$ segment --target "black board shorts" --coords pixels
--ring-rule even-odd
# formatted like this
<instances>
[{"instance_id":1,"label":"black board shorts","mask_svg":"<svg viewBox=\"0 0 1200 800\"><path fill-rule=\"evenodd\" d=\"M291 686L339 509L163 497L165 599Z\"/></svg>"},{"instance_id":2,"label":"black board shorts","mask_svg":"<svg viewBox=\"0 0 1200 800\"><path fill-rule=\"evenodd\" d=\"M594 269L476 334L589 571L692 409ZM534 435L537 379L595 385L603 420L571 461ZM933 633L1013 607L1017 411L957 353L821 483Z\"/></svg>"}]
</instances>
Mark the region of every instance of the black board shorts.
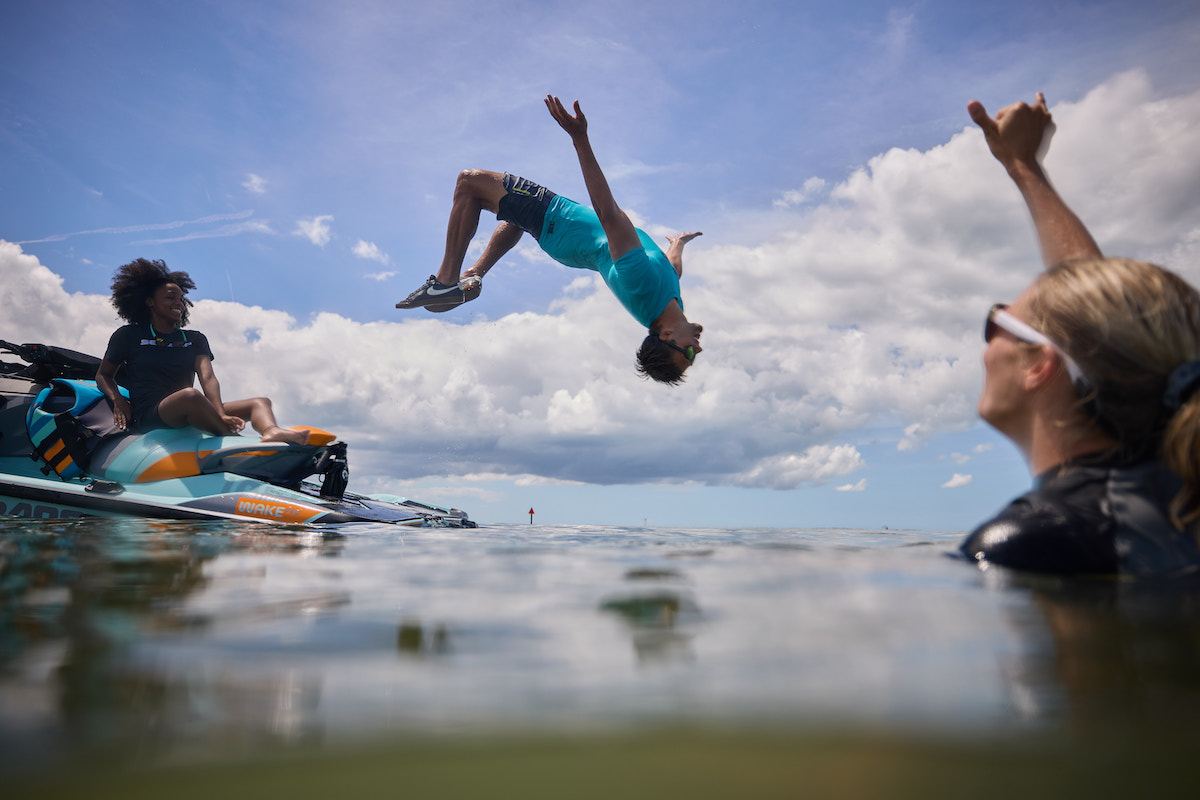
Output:
<instances>
[{"instance_id":1,"label":"black board shorts","mask_svg":"<svg viewBox=\"0 0 1200 800\"><path fill-rule=\"evenodd\" d=\"M557 195L545 187L521 177L505 173L502 181L507 193L498 202L497 220L513 223L539 240L542 232L546 213L550 204Z\"/></svg>"},{"instance_id":2,"label":"black board shorts","mask_svg":"<svg viewBox=\"0 0 1200 800\"><path fill-rule=\"evenodd\" d=\"M143 413L139 418L132 420L128 428L130 432L139 433L145 433L153 430L166 428L170 428L162 419L159 413L158 404L155 405Z\"/></svg>"}]
</instances>

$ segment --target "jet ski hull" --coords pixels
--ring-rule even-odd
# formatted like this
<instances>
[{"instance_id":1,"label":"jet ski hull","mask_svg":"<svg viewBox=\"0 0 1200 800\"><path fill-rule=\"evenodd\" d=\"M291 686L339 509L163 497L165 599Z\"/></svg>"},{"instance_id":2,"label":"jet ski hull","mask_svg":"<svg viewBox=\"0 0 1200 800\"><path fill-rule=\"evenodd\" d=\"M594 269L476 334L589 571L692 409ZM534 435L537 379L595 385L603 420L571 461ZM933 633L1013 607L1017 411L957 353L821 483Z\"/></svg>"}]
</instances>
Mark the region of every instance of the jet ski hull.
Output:
<instances>
[{"instance_id":1,"label":"jet ski hull","mask_svg":"<svg viewBox=\"0 0 1200 800\"><path fill-rule=\"evenodd\" d=\"M0 459L0 515L40 519L68 519L88 516L129 517L187 520L236 520L275 523L323 525L368 522L422 526L475 527L464 513L410 501L393 502L347 493L339 500L324 500L317 495L319 488L312 484L301 485L310 491L295 491L221 472L189 479L165 481L133 488L89 477L64 482L57 478L15 474L23 465L11 459Z\"/></svg>"}]
</instances>

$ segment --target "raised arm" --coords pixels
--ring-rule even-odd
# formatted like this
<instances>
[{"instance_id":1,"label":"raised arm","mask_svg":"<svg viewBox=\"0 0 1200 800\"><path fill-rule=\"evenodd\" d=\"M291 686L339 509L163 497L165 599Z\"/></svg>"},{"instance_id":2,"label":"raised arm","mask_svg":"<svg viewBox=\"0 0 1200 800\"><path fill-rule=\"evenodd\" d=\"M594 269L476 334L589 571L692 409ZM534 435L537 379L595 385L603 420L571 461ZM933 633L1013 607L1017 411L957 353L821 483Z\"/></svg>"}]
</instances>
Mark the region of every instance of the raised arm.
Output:
<instances>
[{"instance_id":1,"label":"raised arm","mask_svg":"<svg viewBox=\"0 0 1200 800\"><path fill-rule=\"evenodd\" d=\"M690 233L683 233L667 236L668 246L666 253L667 258L674 268L677 276L682 277L683 268L682 261L682 254L684 246L693 239L698 236L702 235L702 232L692 232Z\"/></svg>"},{"instance_id":2,"label":"raised arm","mask_svg":"<svg viewBox=\"0 0 1200 800\"><path fill-rule=\"evenodd\" d=\"M617 204L605 177L592 150L587 133L587 122L578 101L574 102L574 115L570 114L556 96L548 95L545 99L545 103L552 117L570 136L577 153L585 184L587 188L592 206L598 216L607 238L611 256L614 261L642 245L634 226Z\"/></svg>"},{"instance_id":3,"label":"raised arm","mask_svg":"<svg viewBox=\"0 0 1200 800\"><path fill-rule=\"evenodd\" d=\"M1050 267L1070 258L1102 256L1100 249L1083 223L1065 203L1051 185L1038 160L1038 151L1052 125L1052 119L1043 94L1038 92L1034 106L1019 102L1003 108L992 119L979 101L971 101L967 107L970 117L982 129L991 152L1006 169L1023 196L1034 222L1045 267Z\"/></svg>"}]
</instances>

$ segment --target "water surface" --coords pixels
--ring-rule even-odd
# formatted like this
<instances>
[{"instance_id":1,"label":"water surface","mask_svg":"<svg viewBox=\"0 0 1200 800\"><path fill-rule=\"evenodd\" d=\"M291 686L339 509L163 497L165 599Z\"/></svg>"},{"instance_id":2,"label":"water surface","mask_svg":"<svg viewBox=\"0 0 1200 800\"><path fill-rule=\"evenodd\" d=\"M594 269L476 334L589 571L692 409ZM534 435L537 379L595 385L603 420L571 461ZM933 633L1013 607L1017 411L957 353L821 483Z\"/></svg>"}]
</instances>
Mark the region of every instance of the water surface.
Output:
<instances>
[{"instance_id":1,"label":"water surface","mask_svg":"<svg viewBox=\"0 0 1200 800\"><path fill-rule=\"evenodd\" d=\"M1135 725L1194 731L1200 705L1200 593L1188 585L1028 580L952 557L961 532L744 529L658 529L492 524L474 530L412 529L371 524L327 530L242 524L98 520L39 522L0 517L0 771L28 775L85 759L140 765L353 745L390 739L634 734L671 727L735 731L890 730L943 737L1009 737Z\"/></svg>"}]
</instances>

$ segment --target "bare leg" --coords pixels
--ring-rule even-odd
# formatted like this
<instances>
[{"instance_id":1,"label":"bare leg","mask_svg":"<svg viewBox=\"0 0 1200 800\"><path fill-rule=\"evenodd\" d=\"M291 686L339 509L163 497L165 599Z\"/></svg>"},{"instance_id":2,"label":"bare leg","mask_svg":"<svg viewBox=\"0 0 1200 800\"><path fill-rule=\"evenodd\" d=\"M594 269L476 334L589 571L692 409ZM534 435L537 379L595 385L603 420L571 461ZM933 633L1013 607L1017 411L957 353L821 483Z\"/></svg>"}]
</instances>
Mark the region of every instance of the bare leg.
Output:
<instances>
[{"instance_id":1,"label":"bare leg","mask_svg":"<svg viewBox=\"0 0 1200 800\"><path fill-rule=\"evenodd\" d=\"M523 229L513 223L505 221L499 224L493 233L484 251L464 276L474 276L482 278L493 266L519 242L524 233Z\"/></svg>"},{"instance_id":2,"label":"bare leg","mask_svg":"<svg viewBox=\"0 0 1200 800\"><path fill-rule=\"evenodd\" d=\"M303 444L308 440L308 432L280 428L276 421L271 400L265 396L223 403L227 413L248 420L253 428L259 433L264 442L281 441Z\"/></svg>"},{"instance_id":3,"label":"bare leg","mask_svg":"<svg viewBox=\"0 0 1200 800\"><path fill-rule=\"evenodd\" d=\"M443 260L436 275L437 281L444 285L452 285L459 281L463 261L469 245L477 230L479 215L484 208L494 213L498 210L498 203L505 193L502 174L480 170L465 170L459 174L455 187L452 207L447 227L446 246Z\"/></svg>"},{"instance_id":4,"label":"bare leg","mask_svg":"<svg viewBox=\"0 0 1200 800\"><path fill-rule=\"evenodd\" d=\"M234 433L208 399L196 388L188 388L176 392L161 401L158 408L159 415L165 424L174 428L190 426L212 434L226 436ZM226 414L248 420L264 441L284 441L304 444L308 441L308 432L280 428L275 421L271 401L263 396L246 400L239 400L223 404Z\"/></svg>"},{"instance_id":5,"label":"bare leg","mask_svg":"<svg viewBox=\"0 0 1200 800\"><path fill-rule=\"evenodd\" d=\"M176 392L161 400L157 410L163 422L173 428L191 426L215 435L230 435L231 431L210 401L196 388L188 388Z\"/></svg>"}]
</instances>

